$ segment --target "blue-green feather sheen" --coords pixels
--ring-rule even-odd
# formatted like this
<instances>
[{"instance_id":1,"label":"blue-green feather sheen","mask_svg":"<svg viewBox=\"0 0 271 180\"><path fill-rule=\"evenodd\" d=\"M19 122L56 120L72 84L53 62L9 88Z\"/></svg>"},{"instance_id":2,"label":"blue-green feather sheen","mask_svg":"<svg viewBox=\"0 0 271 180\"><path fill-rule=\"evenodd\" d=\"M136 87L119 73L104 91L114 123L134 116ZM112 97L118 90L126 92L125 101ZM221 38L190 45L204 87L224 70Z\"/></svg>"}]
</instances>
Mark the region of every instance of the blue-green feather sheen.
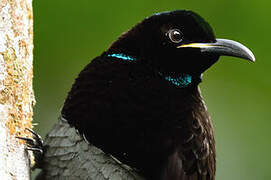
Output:
<instances>
[{"instance_id":1,"label":"blue-green feather sheen","mask_svg":"<svg viewBox=\"0 0 271 180\"><path fill-rule=\"evenodd\" d=\"M158 73L163 77L164 77L164 79L179 87L186 87L192 82L192 78L191 76L187 74L183 74L177 77L175 77L168 75L163 75L162 73ZM136 60L136 58L123 54L109 54L106 56L111 57L112 57L120 59L126 61L132 61Z\"/></svg>"},{"instance_id":2,"label":"blue-green feather sheen","mask_svg":"<svg viewBox=\"0 0 271 180\"><path fill-rule=\"evenodd\" d=\"M106 55L109 57L113 57L124 60L131 61L136 60L136 58L123 54L110 54Z\"/></svg>"},{"instance_id":3,"label":"blue-green feather sheen","mask_svg":"<svg viewBox=\"0 0 271 180\"><path fill-rule=\"evenodd\" d=\"M192 77L190 75L186 74L182 74L181 76L175 77L168 76L164 76L166 80L179 87L187 87L192 81Z\"/></svg>"}]
</instances>

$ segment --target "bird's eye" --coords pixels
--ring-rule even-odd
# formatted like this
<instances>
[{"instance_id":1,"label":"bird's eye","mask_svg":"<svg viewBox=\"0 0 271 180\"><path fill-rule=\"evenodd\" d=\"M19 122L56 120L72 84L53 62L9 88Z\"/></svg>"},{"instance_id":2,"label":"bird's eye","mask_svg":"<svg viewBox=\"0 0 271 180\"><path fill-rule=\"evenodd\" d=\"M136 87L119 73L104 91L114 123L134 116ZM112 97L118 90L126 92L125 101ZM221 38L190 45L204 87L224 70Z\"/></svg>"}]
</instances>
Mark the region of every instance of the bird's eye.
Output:
<instances>
[{"instance_id":1,"label":"bird's eye","mask_svg":"<svg viewBox=\"0 0 271 180\"><path fill-rule=\"evenodd\" d=\"M170 40L175 43L180 43L183 39L183 33L178 29L172 29L168 31L168 35Z\"/></svg>"}]
</instances>

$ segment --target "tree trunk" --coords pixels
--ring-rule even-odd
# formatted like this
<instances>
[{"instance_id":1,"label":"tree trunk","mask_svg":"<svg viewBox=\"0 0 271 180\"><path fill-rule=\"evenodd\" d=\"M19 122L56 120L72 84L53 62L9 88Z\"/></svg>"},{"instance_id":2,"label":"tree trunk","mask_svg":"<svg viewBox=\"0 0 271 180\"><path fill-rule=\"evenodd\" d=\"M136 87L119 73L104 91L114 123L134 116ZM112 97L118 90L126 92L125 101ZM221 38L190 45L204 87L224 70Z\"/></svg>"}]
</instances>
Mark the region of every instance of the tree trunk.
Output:
<instances>
[{"instance_id":1,"label":"tree trunk","mask_svg":"<svg viewBox=\"0 0 271 180\"><path fill-rule=\"evenodd\" d=\"M22 180L26 179L30 179L30 168L29 156L24 147L23 142L19 142L16 136L27 137L32 136L24 128L32 128L31 122L33 113L32 109L34 102L34 98L32 86L32 82L33 70L32 66L33 56L33 29L32 0L0 0L0 175L0 179L11 180L18 179Z\"/></svg>"}]
</instances>

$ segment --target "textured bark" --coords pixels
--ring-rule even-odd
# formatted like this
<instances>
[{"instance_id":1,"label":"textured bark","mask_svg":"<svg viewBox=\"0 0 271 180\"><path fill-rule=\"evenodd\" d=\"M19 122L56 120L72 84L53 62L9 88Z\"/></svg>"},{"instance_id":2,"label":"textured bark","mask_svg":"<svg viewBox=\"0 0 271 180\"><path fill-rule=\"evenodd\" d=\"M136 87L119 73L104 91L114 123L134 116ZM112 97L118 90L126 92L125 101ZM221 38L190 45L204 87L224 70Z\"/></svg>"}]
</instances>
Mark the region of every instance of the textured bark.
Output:
<instances>
[{"instance_id":1,"label":"textured bark","mask_svg":"<svg viewBox=\"0 0 271 180\"><path fill-rule=\"evenodd\" d=\"M0 0L0 175L1 179L10 180L18 179L22 180L26 179L30 179L29 160L29 156L24 147L23 142L19 142L15 137L17 136L30 137L29 132L25 131L25 128L31 128L32 113L33 115L32 107L34 103L34 97L32 87L32 80L33 72L32 65L33 57L32 53L33 49L33 31L32 27L33 22L32 13L32 0Z\"/></svg>"}]
</instances>

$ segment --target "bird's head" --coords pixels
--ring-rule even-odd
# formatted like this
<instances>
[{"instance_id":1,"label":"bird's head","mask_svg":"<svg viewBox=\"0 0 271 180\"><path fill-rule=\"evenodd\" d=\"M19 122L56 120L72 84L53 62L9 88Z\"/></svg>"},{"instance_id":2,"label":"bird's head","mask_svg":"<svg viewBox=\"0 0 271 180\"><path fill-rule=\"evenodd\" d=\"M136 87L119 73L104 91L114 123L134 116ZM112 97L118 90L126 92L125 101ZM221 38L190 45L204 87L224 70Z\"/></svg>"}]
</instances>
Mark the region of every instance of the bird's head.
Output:
<instances>
[{"instance_id":1,"label":"bird's head","mask_svg":"<svg viewBox=\"0 0 271 180\"><path fill-rule=\"evenodd\" d=\"M191 11L180 10L176 11L166 12L155 14L147 18L122 35L117 41L112 44L108 51L110 53L119 54L123 54L128 57L142 61L142 62L150 65L161 73L176 77L182 74L187 74L194 78L200 77L202 73L218 60L221 55L232 56L238 57L252 61L255 61L253 53L247 48L241 44L232 40L220 39L216 39L212 29L202 17Z\"/></svg>"}]
</instances>

